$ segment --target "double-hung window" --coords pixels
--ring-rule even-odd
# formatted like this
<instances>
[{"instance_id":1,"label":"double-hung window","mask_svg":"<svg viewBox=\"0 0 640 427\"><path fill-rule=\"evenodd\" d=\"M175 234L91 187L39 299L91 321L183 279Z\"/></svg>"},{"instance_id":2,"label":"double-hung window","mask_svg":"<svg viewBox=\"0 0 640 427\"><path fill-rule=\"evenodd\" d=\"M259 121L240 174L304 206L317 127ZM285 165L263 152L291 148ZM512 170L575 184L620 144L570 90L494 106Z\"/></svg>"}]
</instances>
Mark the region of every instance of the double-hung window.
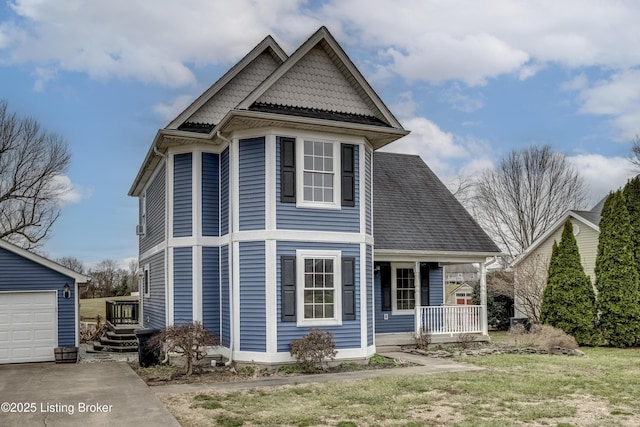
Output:
<instances>
[{"instance_id":1,"label":"double-hung window","mask_svg":"<svg viewBox=\"0 0 640 427\"><path fill-rule=\"evenodd\" d=\"M297 258L297 299L298 325L305 326L340 325L342 320L341 281L342 281L340 265L341 259L339 251L297 251Z\"/></svg>"},{"instance_id":2,"label":"double-hung window","mask_svg":"<svg viewBox=\"0 0 640 427\"><path fill-rule=\"evenodd\" d=\"M285 203L295 203L297 207L304 208L339 209L343 207L354 207L356 195L356 158L358 151L358 145L312 138L277 137L280 151L280 202Z\"/></svg>"},{"instance_id":3,"label":"double-hung window","mask_svg":"<svg viewBox=\"0 0 640 427\"><path fill-rule=\"evenodd\" d=\"M401 264L394 264L392 271L392 311L396 314L412 314L415 307L415 275L413 265L409 264L405 265Z\"/></svg>"}]
</instances>

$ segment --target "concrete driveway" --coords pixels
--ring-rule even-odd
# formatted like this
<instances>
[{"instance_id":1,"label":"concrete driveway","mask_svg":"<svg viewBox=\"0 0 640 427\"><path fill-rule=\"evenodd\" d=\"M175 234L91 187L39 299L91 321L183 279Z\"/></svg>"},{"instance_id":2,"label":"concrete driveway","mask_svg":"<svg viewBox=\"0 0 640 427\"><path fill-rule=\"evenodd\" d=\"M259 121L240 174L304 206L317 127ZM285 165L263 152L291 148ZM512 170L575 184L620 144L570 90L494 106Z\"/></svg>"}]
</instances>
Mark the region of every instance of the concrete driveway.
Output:
<instances>
[{"instance_id":1,"label":"concrete driveway","mask_svg":"<svg viewBox=\"0 0 640 427\"><path fill-rule=\"evenodd\" d=\"M134 426L138 427L147 425L168 426L179 426L176 420L127 363L109 363L66 364L40 363L9 365L0 365L0 425L5 426Z\"/></svg>"}]
</instances>

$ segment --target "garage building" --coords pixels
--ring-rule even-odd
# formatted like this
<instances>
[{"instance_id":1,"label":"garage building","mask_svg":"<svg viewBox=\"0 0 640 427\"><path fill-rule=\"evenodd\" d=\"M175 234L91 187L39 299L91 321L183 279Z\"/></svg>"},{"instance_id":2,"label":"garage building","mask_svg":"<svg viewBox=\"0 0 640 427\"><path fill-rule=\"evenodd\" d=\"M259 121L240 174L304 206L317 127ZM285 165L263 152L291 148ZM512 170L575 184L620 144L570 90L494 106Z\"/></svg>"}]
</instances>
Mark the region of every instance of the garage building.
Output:
<instances>
[{"instance_id":1,"label":"garage building","mask_svg":"<svg viewBox=\"0 0 640 427\"><path fill-rule=\"evenodd\" d=\"M78 284L87 282L89 278L73 271L41 256L25 250L0 239L0 364L13 363L54 361L54 347L79 346L79 313Z\"/></svg>"}]
</instances>

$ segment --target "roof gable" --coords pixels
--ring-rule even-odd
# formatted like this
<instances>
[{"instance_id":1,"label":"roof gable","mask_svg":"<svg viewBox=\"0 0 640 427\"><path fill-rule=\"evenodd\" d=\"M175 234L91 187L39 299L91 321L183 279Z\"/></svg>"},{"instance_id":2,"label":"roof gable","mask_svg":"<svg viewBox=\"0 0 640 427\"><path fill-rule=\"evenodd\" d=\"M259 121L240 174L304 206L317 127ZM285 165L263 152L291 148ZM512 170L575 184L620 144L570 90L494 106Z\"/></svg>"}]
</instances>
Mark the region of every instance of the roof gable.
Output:
<instances>
[{"instance_id":1,"label":"roof gable","mask_svg":"<svg viewBox=\"0 0 640 427\"><path fill-rule=\"evenodd\" d=\"M89 277L76 272L57 263L46 258L29 251L28 251L2 239L0 239L0 247L6 250L47 268L74 279L79 283L85 283L89 281Z\"/></svg>"},{"instance_id":2,"label":"roof gable","mask_svg":"<svg viewBox=\"0 0 640 427\"><path fill-rule=\"evenodd\" d=\"M376 250L413 251L447 253L456 253L462 255L488 254L499 255L501 251L419 156L380 152L375 152L374 157L373 191L374 201L374 236Z\"/></svg>"},{"instance_id":3,"label":"roof gable","mask_svg":"<svg viewBox=\"0 0 640 427\"><path fill-rule=\"evenodd\" d=\"M276 70L236 107L248 111L254 104L267 105L277 105L312 110L329 111L354 115L374 117L389 127L404 129L371 87L325 27L322 27L313 35Z\"/></svg>"},{"instance_id":4,"label":"roof gable","mask_svg":"<svg viewBox=\"0 0 640 427\"><path fill-rule=\"evenodd\" d=\"M598 223L600 216L598 212L588 211L572 211L568 211L551 226L518 257L513 261L512 268L519 264L531 254L557 231L562 227L563 227L568 218L572 218L579 222L596 231L599 233L600 230L598 225L592 221L597 219Z\"/></svg>"},{"instance_id":5,"label":"roof gable","mask_svg":"<svg viewBox=\"0 0 640 427\"><path fill-rule=\"evenodd\" d=\"M166 129L176 129L195 124L201 124L210 125L202 127L207 132L224 117L227 112L232 109L252 91L286 60L287 56L271 36L268 36L217 81L171 122L167 125ZM192 125L188 130L194 130Z\"/></svg>"}]
</instances>

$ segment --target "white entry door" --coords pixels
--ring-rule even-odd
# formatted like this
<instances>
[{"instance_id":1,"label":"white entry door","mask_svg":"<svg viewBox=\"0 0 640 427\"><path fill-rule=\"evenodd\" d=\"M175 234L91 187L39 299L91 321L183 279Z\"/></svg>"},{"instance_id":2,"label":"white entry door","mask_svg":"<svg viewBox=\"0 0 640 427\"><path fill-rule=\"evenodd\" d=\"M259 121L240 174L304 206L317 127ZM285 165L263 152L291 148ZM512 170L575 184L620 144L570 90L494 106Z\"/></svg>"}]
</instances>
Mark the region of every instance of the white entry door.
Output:
<instances>
[{"instance_id":1,"label":"white entry door","mask_svg":"<svg viewBox=\"0 0 640 427\"><path fill-rule=\"evenodd\" d=\"M48 292L0 292L0 364L49 361L54 361L54 348L57 344L56 291Z\"/></svg>"}]
</instances>

